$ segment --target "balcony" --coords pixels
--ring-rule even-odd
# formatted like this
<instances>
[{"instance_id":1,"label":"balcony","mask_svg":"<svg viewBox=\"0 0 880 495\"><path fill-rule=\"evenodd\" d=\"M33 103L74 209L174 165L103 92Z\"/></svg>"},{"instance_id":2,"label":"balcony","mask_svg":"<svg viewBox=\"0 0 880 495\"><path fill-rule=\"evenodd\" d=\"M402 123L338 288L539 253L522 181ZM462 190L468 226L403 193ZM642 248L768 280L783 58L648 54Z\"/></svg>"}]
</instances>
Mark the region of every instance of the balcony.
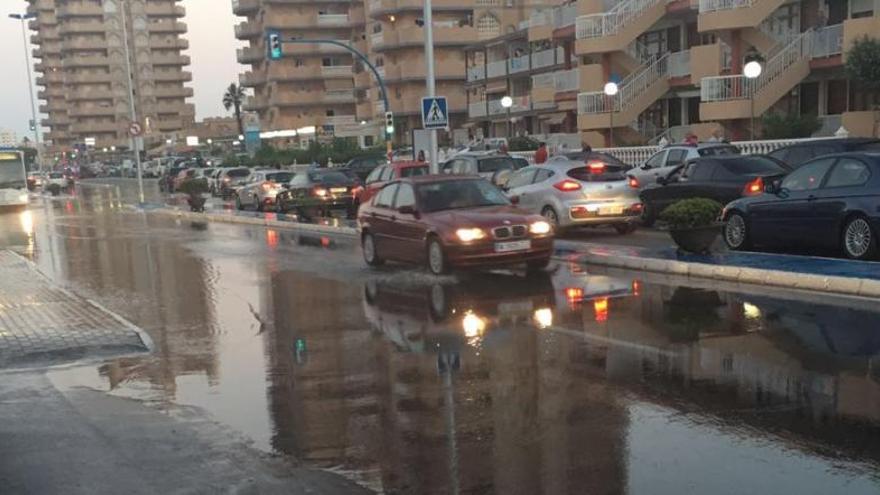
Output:
<instances>
[{"instance_id":1,"label":"balcony","mask_svg":"<svg viewBox=\"0 0 880 495\"><path fill-rule=\"evenodd\" d=\"M487 107L487 103L484 99L484 101L472 102L468 105L468 114L469 118L477 118L486 116L488 112Z\"/></svg>"},{"instance_id":2,"label":"balcony","mask_svg":"<svg viewBox=\"0 0 880 495\"><path fill-rule=\"evenodd\" d=\"M481 80L486 79L486 67L482 65L470 67L467 70L467 81L469 82Z\"/></svg>"},{"instance_id":3,"label":"balcony","mask_svg":"<svg viewBox=\"0 0 880 495\"><path fill-rule=\"evenodd\" d=\"M177 54L167 54L153 53L151 56L151 63L155 66L186 66L190 65L190 57L188 56Z\"/></svg>"},{"instance_id":4,"label":"balcony","mask_svg":"<svg viewBox=\"0 0 880 495\"><path fill-rule=\"evenodd\" d=\"M262 85L266 83L267 79L266 75L264 71L258 72L249 72L243 73L239 75L239 85L246 87L254 87Z\"/></svg>"},{"instance_id":5,"label":"balcony","mask_svg":"<svg viewBox=\"0 0 880 495\"><path fill-rule=\"evenodd\" d=\"M507 64L506 60L500 60L496 61L490 62L486 65L486 77L491 78L503 76L507 75L508 64Z\"/></svg>"},{"instance_id":6,"label":"balcony","mask_svg":"<svg viewBox=\"0 0 880 495\"><path fill-rule=\"evenodd\" d=\"M464 46L473 43L477 40L476 30L470 26L459 27L454 22L449 25L435 26L433 32L434 46ZM385 31L384 44L374 48L380 51L389 49L407 47L424 46L424 30L416 26Z\"/></svg>"},{"instance_id":7,"label":"balcony","mask_svg":"<svg viewBox=\"0 0 880 495\"><path fill-rule=\"evenodd\" d=\"M268 108L268 103L266 98L257 96L248 96L245 101L243 105L243 110L248 111L259 111L264 110Z\"/></svg>"},{"instance_id":8,"label":"balcony","mask_svg":"<svg viewBox=\"0 0 880 495\"><path fill-rule=\"evenodd\" d=\"M124 98L126 94L113 92L107 88L102 88L98 89L75 89L67 92L67 100L71 102L77 101L113 100L116 97ZM80 86L80 88L89 88L89 86Z\"/></svg>"},{"instance_id":9,"label":"balcony","mask_svg":"<svg viewBox=\"0 0 880 495\"><path fill-rule=\"evenodd\" d=\"M60 51L67 52L77 50L102 50L107 49L107 43L105 40L77 39L67 40L62 46Z\"/></svg>"},{"instance_id":10,"label":"balcony","mask_svg":"<svg viewBox=\"0 0 880 495\"><path fill-rule=\"evenodd\" d=\"M530 68L530 55L524 55L522 56L516 57L508 59L508 73L513 74L519 72L528 71Z\"/></svg>"},{"instance_id":11,"label":"balcony","mask_svg":"<svg viewBox=\"0 0 880 495\"><path fill-rule=\"evenodd\" d=\"M157 87L154 91L154 96L158 98L185 98L193 96L193 90L192 88L180 86L181 87L175 87L165 88Z\"/></svg>"},{"instance_id":12,"label":"balcony","mask_svg":"<svg viewBox=\"0 0 880 495\"><path fill-rule=\"evenodd\" d=\"M679 78L690 77L691 71L691 53L689 49L684 51L677 52L669 55L668 70L668 77L673 78Z\"/></svg>"},{"instance_id":13,"label":"balcony","mask_svg":"<svg viewBox=\"0 0 880 495\"><path fill-rule=\"evenodd\" d=\"M121 123L111 122L79 122L72 125L74 133L111 133L120 132L127 129L127 125Z\"/></svg>"},{"instance_id":14,"label":"balcony","mask_svg":"<svg viewBox=\"0 0 880 495\"><path fill-rule=\"evenodd\" d=\"M243 40L262 36L262 31L257 23L251 22L246 21L236 25L234 29L235 35L237 39Z\"/></svg>"},{"instance_id":15,"label":"balcony","mask_svg":"<svg viewBox=\"0 0 880 495\"><path fill-rule=\"evenodd\" d=\"M191 72L181 71L163 72L155 71L153 75L153 79L158 82L187 82L192 81L192 76Z\"/></svg>"},{"instance_id":16,"label":"balcony","mask_svg":"<svg viewBox=\"0 0 880 495\"><path fill-rule=\"evenodd\" d=\"M385 32L381 32L373 33L370 36L370 41L371 47L376 47L380 46L384 44Z\"/></svg>"},{"instance_id":17,"label":"balcony","mask_svg":"<svg viewBox=\"0 0 880 495\"><path fill-rule=\"evenodd\" d=\"M326 78L353 78L353 66L347 65L349 66L321 66L321 72L322 76Z\"/></svg>"},{"instance_id":18,"label":"balcony","mask_svg":"<svg viewBox=\"0 0 880 495\"><path fill-rule=\"evenodd\" d=\"M154 37L150 37L150 46L152 49L163 50L165 49L170 50L184 50L190 47L187 40L182 38L164 39Z\"/></svg>"},{"instance_id":19,"label":"balcony","mask_svg":"<svg viewBox=\"0 0 880 495\"><path fill-rule=\"evenodd\" d=\"M580 69L576 69L564 70L532 76L532 80L533 94L537 90L545 90L554 93L576 91L580 89Z\"/></svg>"},{"instance_id":20,"label":"balcony","mask_svg":"<svg viewBox=\"0 0 880 495\"><path fill-rule=\"evenodd\" d=\"M317 17L317 26L345 26L350 23L350 19L348 14L319 14Z\"/></svg>"},{"instance_id":21,"label":"balcony","mask_svg":"<svg viewBox=\"0 0 880 495\"><path fill-rule=\"evenodd\" d=\"M756 27L788 0L699 0L698 28L700 32L720 30L737 29Z\"/></svg>"},{"instance_id":22,"label":"balcony","mask_svg":"<svg viewBox=\"0 0 880 495\"><path fill-rule=\"evenodd\" d=\"M554 65L564 63L564 49L559 46L556 50L552 49L531 53L531 69L537 69Z\"/></svg>"},{"instance_id":23,"label":"balcony","mask_svg":"<svg viewBox=\"0 0 880 495\"><path fill-rule=\"evenodd\" d=\"M816 30L813 35L811 55L813 59L832 57L843 54L844 50L844 24L829 26Z\"/></svg>"},{"instance_id":24,"label":"balcony","mask_svg":"<svg viewBox=\"0 0 880 495\"><path fill-rule=\"evenodd\" d=\"M619 93L613 97L606 96L603 91L595 91L580 93L578 97L578 120L579 128L583 130L592 130L608 128L613 123L618 126L625 126L636 120L639 114L655 102L669 90L669 54L660 58L640 71L632 73L619 83Z\"/></svg>"},{"instance_id":25,"label":"balcony","mask_svg":"<svg viewBox=\"0 0 880 495\"><path fill-rule=\"evenodd\" d=\"M370 16L376 18L382 15L408 11L421 13L423 9L423 2L420 0L370 0L368 5ZM473 4L462 0L432 0L432 10L438 12L469 11L473 9Z\"/></svg>"},{"instance_id":26,"label":"balcony","mask_svg":"<svg viewBox=\"0 0 880 495\"><path fill-rule=\"evenodd\" d=\"M185 7L174 5L167 3L157 3L147 2L144 7L145 12L148 16L159 17L172 17L181 18L185 17ZM257 3L256 0L251 0L251 3Z\"/></svg>"},{"instance_id":27,"label":"balcony","mask_svg":"<svg viewBox=\"0 0 880 495\"><path fill-rule=\"evenodd\" d=\"M148 24L148 31L152 33L176 33L181 34L187 32L187 26L185 23L169 19L152 19Z\"/></svg>"},{"instance_id":28,"label":"balcony","mask_svg":"<svg viewBox=\"0 0 880 495\"><path fill-rule=\"evenodd\" d=\"M622 51L640 35L646 31L666 14L666 6L669 0L625 0L617 3L611 10L596 14L584 15L577 18L576 25L576 52L580 55L618 51Z\"/></svg>"},{"instance_id":29,"label":"balcony","mask_svg":"<svg viewBox=\"0 0 880 495\"><path fill-rule=\"evenodd\" d=\"M183 119L173 117L169 118L157 119L154 124L161 132L170 132L182 129L185 127L183 123Z\"/></svg>"},{"instance_id":30,"label":"balcony","mask_svg":"<svg viewBox=\"0 0 880 495\"><path fill-rule=\"evenodd\" d=\"M313 55L328 53L342 53L346 54L350 53L346 48L332 43L289 43L284 45L283 52L288 55L292 54ZM349 40L341 39L336 40L327 40L336 42L348 46L352 45Z\"/></svg>"},{"instance_id":31,"label":"balcony","mask_svg":"<svg viewBox=\"0 0 880 495\"><path fill-rule=\"evenodd\" d=\"M243 16L249 13L259 11L260 4L260 0L232 0L232 7L234 15Z\"/></svg>"},{"instance_id":32,"label":"balcony","mask_svg":"<svg viewBox=\"0 0 880 495\"><path fill-rule=\"evenodd\" d=\"M76 34L98 34L106 32L106 25L101 21L75 22L66 22L60 25L59 30L59 35Z\"/></svg>"},{"instance_id":33,"label":"balcony","mask_svg":"<svg viewBox=\"0 0 880 495\"><path fill-rule=\"evenodd\" d=\"M62 5L57 8L57 18L83 17L103 17L104 13L102 5L94 3L80 3L78 4L72 4Z\"/></svg>"},{"instance_id":34,"label":"balcony","mask_svg":"<svg viewBox=\"0 0 880 495\"><path fill-rule=\"evenodd\" d=\"M65 126L70 125L71 121L67 115L61 114L60 113L49 119L41 119L40 123L43 126L48 127Z\"/></svg>"},{"instance_id":35,"label":"balcony","mask_svg":"<svg viewBox=\"0 0 880 495\"><path fill-rule=\"evenodd\" d=\"M279 93L275 93L270 100L271 106L288 107L299 107L332 104L355 104L355 99L352 90L331 90L324 92L315 91Z\"/></svg>"},{"instance_id":36,"label":"balcony","mask_svg":"<svg viewBox=\"0 0 880 495\"><path fill-rule=\"evenodd\" d=\"M237 61L242 64L251 64L264 60L266 53L265 48L259 47L246 47L236 49Z\"/></svg>"},{"instance_id":37,"label":"balcony","mask_svg":"<svg viewBox=\"0 0 880 495\"><path fill-rule=\"evenodd\" d=\"M107 116L112 116L116 114L116 110L112 107L108 106L81 106L83 107L72 106L68 111L68 115L71 117L84 117Z\"/></svg>"},{"instance_id":38,"label":"balcony","mask_svg":"<svg viewBox=\"0 0 880 495\"><path fill-rule=\"evenodd\" d=\"M83 56L71 57L64 60L63 64L65 68L72 67L104 67L110 65L110 58L102 55L92 55L90 56Z\"/></svg>"}]
</instances>

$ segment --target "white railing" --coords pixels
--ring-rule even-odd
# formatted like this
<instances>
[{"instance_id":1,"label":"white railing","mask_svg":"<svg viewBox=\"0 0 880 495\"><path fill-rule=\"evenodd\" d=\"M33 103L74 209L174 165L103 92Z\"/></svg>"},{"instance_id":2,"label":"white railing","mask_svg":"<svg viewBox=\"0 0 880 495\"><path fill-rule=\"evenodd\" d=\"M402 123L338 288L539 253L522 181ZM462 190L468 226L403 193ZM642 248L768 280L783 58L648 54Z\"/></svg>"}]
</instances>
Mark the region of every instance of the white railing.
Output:
<instances>
[{"instance_id":1,"label":"white railing","mask_svg":"<svg viewBox=\"0 0 880 495\"><path fill-rule=\"evenodd\" d=\"M579 70L577 69L568 70L560 71L553 73L554 77L554 87L557 92L574 91L580 89Z\"/></svg>"},{"instance_id":2,"label":"white railing","mask_svg":"<svg viewBox=\"0 0 880 495\"><path fill-rule=\"evenodd\" d=\"M557 29L575 24L577 17L578 10L576 2L571 4L562 6L553 9L553 26Z\"/></svg>"},{"instance_id":3,"label":"white railing","mask_svg":"<svg viewBox=\"0 0 880 495\"><path fill-rule=\"evenodd\" d=\"M500 98L499 100L492 100L488 101L488 115L497 115L506 113L507 109L502 106Z\"/></svg>"},{"instance_id":4,"label":"white railing","mask_svg":"<svg viewBox=\"0 0 880 495\"><path fill-rule=\"evenodd\" d=\"M813 35L811 56L814 58L821 58L839 55L843 53L843 40L844 36L842 23L837 25L829 26L822 28L816 30Z\"/></svg>"},{"instance_id":5,"label":"white railing","mask_svg":"<svg viewBox=\"0 0 880 495\"><path fill-rule=\"evenodd\" d=\"M792 65L810 55L813 31L806 31L783 48L765 64L762 74L758 78L752 79L747 78L743 75L717 76L703 78L701 82L701 102L712 102L750 99L762 89L776 80Z\"/></svg>"},{"instance_id":6,"label":"white railing","mask_svg":"<svg viewBox=\"0 0 880 495\"><path fill-rule=\"evenodd\" d=\"M478 102L473 102L469 104L468 109L469 117L473 118L487 116L487 101L480 101Z\"/></svg>"},{"instance_id":7,"label":"white railing","mask_svg":"<svg viewBox=\"0 0 880 495\"><path fill-rule=\"evenodd\" d=\"M753 4L755 0L699 0L699 12L702 13L743 8L749 7Z\"/></svg>"},{"instance_id":8,"label":"white railing","mask_svg":"<svg viewBox=\"0 0 880 495\"><path fill-rule=\"evenodd\" d=\"M384 31L380 32L372 33L370 37L371 46L376 47L384 43Z\"/></svg>"},{"instance_id":9,"label":"white railing","mask_svg":"<svg viewBox=\"0 0 880 495\"><path fill-rule=\"evenodd\" d=\"M550 11L536 11L531 14L529 21L529 27L535 27L545 25L549 23Z\"/></svg>"},{"instance_id":10,"label":"white railing","mask_svg":"<svg viewBox=\"0 0 880 495\"><path fill-rule=\"evenodd\" d=\"M544 74L532 75L532 88L535 89L547 88L551 88L555 86L555 73L542 73Z\"/></svg>"},{"instance_id":11,"label":"white railing","mask_svg":"<svg viewBox=\"0 0 880 495\"><path fill-rule=\"evenodd\" d=\"M528 55L524 55L522 56L516 57L508 59L508 65L509 73L514 73L529 70L530 66L529 62L531 57Z\"/></svg>"},{"instance_id":12,"label":"white railing","mask_svg":"<svg viewBox=\"0 0 880 495\"><path fill-rule=\"evenodd\" d=\"M486 73L489 78L502 76L507 74L507 60L497 60L499 61L489 62L486 66Z\"/></svg>"},{"instance_id":13,"label":"white railing","mask_svg":"<svg viewBox=\"0 0 880 495\"><path fill-rule=\"evenodd\" d=\"M555 65L557 63L556 58L556 53L554 49L549 49L536 52L531 54L531 64L534 69Z\"/></svg>"},{"instance_id":14,"label":"white railing","mask_svg":"<svg viewBox=\"0 0 880 495\"><path fill-rule=\"evenodd\" d=\"M352 72L353 66L321 66L321 72L323 76L350 76L354 73Z\"/></svg>"},{"instance_id":15,"label":"white railing","mask_svg":"<svg viewBox=\"0 0 880 495\"><path fill-rule=\"evenodd\" d=\"M668 70L668 77L685 77L691 74L691 58L690 50L683 51L677 52L669 55Z\"/></svg>"},{"instance_id":16,"label":"white railing","mask_svg":"<svg viewBox=\"0 0 880 495\"><path fill-rule=\"evenodd\" d=\"M577 18L576 39L589 39L617 34L623 26L630 23L646 10L660 3L666 2L668 0L626 0L619 3L609 11L603 13L581 16Z\"/></svg>"},{"instance_id":17,"label":"white railing","mask_svg":"<svg viewBox=\"0 0 880 495\"><path fill-rule=\"evenodd\" d=\"M633 74L622 81L619 86L619 91L615 97L609 97L602 92L586 92L578 95L578 114L593 114L613 112L619 112L627 109L637 102L638 98L653 84L657 81L668 76L668 67L669 55L664 55L652 64L641 71Z\"/></svg>"},{"instance_id":18,"label":"white railing","mask_svg":"<svg viewBox=\"0 0 880 495\"><path fill-rule=\"evenodd\" d=\"M348 101L354 99L353 92L349 90L334 90L325 92L324 97L325 101Z\"/></svg>"},{"instance_id":19,"label":"white railing","mask_svg":"<svg viewBox=\"0 0 880 495\"><path fill-rule=\"evenodd\" d=\"M349 16L346 14L319 14L317 20L317 25L346 25L349 21Z\"/></svg>"},{"instance_id":20,"label":"white railing","mask_svg":"<svg viewBox=\"0 0 880 495\"><path fill-rule=\"evenodd\" d=\"M475 66L467 68L467 80L472 81L481 80L486 78L486 67L482 65Z\"/></svg>"}]
</instances>

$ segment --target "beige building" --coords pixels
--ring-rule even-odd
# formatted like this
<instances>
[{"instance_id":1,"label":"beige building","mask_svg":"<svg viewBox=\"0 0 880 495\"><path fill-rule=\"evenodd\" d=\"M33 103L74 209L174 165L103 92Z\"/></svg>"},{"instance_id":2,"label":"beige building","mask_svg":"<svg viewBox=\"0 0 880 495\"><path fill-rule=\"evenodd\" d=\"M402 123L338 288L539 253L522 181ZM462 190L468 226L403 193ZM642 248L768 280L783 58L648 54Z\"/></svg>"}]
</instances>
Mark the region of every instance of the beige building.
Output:
<instances>
[{"instance_id":1,"label":"beige building","mask_svg":"<svg viewBox=\"0 0 880 495\"><path fill-rule=\"evenodd\" d=\"M97 147L129 146L130 102L127 85L123 22L127 32L133 70L136 114L145 127L147 144L163 141L162 134L185 129L194 119L194 106L185 102L194 92L183 84L191 79L191 74L182 69L189 64L189 58L180 53L189 46L182 36L186 31L186 25L180 21L186 12L177 0L29 0L28 12L37 16L28 26L36 33L30 39L37 47L34 52L39 90L40 112L49 116L40 123L50 129L44 138L57 150L64 150L94 137Z\"/></svg>"},{"instance_id":2,"label":"beige building","mask_svg":"<svg viewBox=\"0 0 880 495\"><path fill-rule=\"evenodd\" d=\"M367 56L385 80L390 108L395 115L396 141L407 143L412 129L421 127L420 100L426 95L425 82L424 33L421 0L366 0L362 2L298 0L233 0L233 12L248 19L236 27L236 36L251 43L237 53L239 62L251 65L251 70L241 76L241 83L254 89L254 96L247 101L246 109L258 112L263 130L295 129L315 125L321 132L339 135L371 134L377 137L382 133L385 108L375 78L367 68L344 49L327 44L284 44L284 57L276 62L267 60L266 34L270 30L278 30L284 38L323 39L349 43ZM463 127L467 114L467 100L465 87L465 46L517 29L539 3L492 0L436 0L433 5L436 94L448 97L452 128Z\"/></svg>"},{"instance_id":3,"label":"beige building","mask_svg":"<svg viewBox=\"0 0 880 495\"><path fill-rule=\"evenodd\" d=\"M15 147L19 145L19 143L16 132L8 129L4 129L0 128L0 147Z\"/></svg>"},{"instance_id":4,"label":"beige building","mask_svg":"<svg viewBox=\"0 0 880 495\"><path fill-rule=\"evenodd\" d=\"M815 135L831 135L843 126L852 135L871 135L875 133L869 95L846 78L843 70L844 54L858 36L876 33L880 22L880 2L873 0L799 0L628 0L617 2L581 0L532 14L526 28L472 48L468 56L468 114L471 125L482 129L487 136L506 133L507 111L500 106L500 96L513 96L511 114L516 132L535 134L578 132L595 146L608 145L610 127L614 127L615 145L652 143L664 138L674 142L692 131L705 138L721 124L729 138L749 139L752 108L758 117L768 112L817 115L822 125ZM743 65L754 56L762 59L763 73L751 81L743 75ZM613 97L605 96L603 88L609 80L618 83L619 93Z\"/></svg>"}]
</instances>

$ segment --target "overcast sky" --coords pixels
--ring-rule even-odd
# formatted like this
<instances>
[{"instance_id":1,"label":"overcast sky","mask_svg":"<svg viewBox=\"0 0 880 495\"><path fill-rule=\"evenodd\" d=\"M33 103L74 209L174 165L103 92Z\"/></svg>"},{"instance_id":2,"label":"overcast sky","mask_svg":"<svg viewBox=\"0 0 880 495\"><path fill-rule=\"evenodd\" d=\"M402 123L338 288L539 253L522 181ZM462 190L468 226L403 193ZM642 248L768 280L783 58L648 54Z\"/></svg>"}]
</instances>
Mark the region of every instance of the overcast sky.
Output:
<instances>
[{"instance_id":1,"label":"overcast sky","mask_svg":"<svg viewBox=\"0 0 880 495\"><path fill-rule=\"evenodd\" d=\"M234 25L238 19L233 15L230 0L183 0L182 4L186 9L186 21L189 32L184 36L190 41L190 49L184 53L190 55L193 64L186 69L193 73L193 81L189 83L194 89L194 97L191 101L195 104L197 119L228 114L220 103L225 88L232 82L237 82L238 74L245 68L237 64L235 50L242 44L234 38ZM32 117L28 100L27 81L20 26L19 22L7 17L9 13L24 13L28 3L23 0L0 0L3 6L0 10L0 58L5 76L0 81L0 128L11 129L17 132L20 138L26 134L31 136L28 130L28 120ZM38 115L38 120L46 117ZM34 33L28 32L28 38Z\"/></svg>"}]
</instances>

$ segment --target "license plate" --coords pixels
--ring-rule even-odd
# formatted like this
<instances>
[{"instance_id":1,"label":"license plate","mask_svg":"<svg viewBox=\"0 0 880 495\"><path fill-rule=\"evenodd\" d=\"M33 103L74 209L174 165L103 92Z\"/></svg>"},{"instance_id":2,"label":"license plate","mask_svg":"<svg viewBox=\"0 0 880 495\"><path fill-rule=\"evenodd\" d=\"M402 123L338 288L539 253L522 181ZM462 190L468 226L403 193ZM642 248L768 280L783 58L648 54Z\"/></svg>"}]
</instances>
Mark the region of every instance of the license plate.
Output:
<instances>
[{"instance_id":1,"label":"license plate","mask_svg":"<svg viewBox=\"0 0 880 495\"><path fill-rule=\"evenodd\" d=\"M522 302L507 302L499 303L498 308L499 313L503 315L506 314L519 314L531 312L533 309L533 305L532 301L526 301Z\"/></svg>"},{"instance_id":2,"label":"license plate","mask_svg":"<svg viewBox=\"0 0 880 495\"><path fill-rule=\"evenodd\" d=\"M331 188L330 191L333 194L343 194L348 192L348 189L343 187L344 188Z\"/></svg>"},{"instance_id":3,"label":"license plate","mask_svg":"<svg viewBox=\"0 0 880 495\"><path fill-rule=\"evenodd\" d=\"M530 240L521 240L523 241L500 242L495 244L495 252L500 253L512 252L517 251L527 250L531 248L531 244Z\"/></svg>"},{"instance_id":4,"label":"license plate","mask_svg":"<svg viewBox=\"0 0 880 495\"><path fill-rule=\"evenodd\" d=\"M601 207L599 210L599 215L621 215L624 209L623 206L613 206Z\"/></svg>"}]
</instances>

